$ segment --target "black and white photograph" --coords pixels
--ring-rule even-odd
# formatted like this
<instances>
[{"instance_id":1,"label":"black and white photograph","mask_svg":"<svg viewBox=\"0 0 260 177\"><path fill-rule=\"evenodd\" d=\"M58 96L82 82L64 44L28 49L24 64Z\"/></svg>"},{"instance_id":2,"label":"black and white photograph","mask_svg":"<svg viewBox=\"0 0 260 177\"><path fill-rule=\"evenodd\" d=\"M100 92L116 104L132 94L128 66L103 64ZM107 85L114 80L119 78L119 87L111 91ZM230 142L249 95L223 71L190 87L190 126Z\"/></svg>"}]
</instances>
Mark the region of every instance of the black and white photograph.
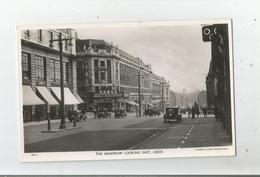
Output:
<instances>
[{"instance_id":1,"label":"black and white photograph","mask_svg":"<svg viewBox=\"0 0 260 177\"><path fill-rule=\"evenodd\" d=\"M233 65L232 46L232 19L219 20L187 21L89 24L69 25L31 25L19 26L17 31L18 59L18 70L20 74L20 117L21 151L22 161L55 161L78 160L133 159L212 156L235 156L235 130Z\"/></svg>"}]
</instances>

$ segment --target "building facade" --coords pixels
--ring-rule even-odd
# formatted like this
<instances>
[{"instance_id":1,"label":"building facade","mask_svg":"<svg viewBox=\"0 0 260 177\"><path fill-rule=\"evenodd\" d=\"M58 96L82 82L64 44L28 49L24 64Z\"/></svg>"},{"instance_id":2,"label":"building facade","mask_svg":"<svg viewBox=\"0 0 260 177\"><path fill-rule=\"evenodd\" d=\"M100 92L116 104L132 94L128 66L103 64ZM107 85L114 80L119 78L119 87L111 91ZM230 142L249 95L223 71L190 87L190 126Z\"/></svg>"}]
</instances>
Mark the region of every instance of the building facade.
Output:
<instances>
[{"instance_id":1,"label":"building facade","mask_svg":"<svg viewBox=\"0 0 260 177\"><path fill-rule=\"evenodd\" d=\"M151 100L152 105L158 108L163 111L164 109L165 108L169 106L170 96L170 86L169 82L166 81L165 78L164 78L153 73L151 75L151 84L152 102Z\"/></svg>"},{"instance_id":2,"label":"building facade","mask_svg":"<svg viewBox=\"0 0 260 177\"><path fill-rule=\"evenodd\" d=\"M66 109L77 109L78 99L76 99L77 95L76 65L76 61L74 57L76 52L75 47L76 32L71 29L54 30L52 29L41 29L37 30L25 30L21 31L21 62L23 93L23 113L24 121L38 121L48 119L49 115L53 119L58 117L60 98L60 85L61 81L60 62L60 48L59 44L56 40L60 37L64 39L71 39L63 41L63 78L65 97L65 101Z\"/></svg>"},{"instance_id":3,"label":"building facade","mask_svg":"<svg viewBox=\"0 0 260 177\"><path fill-rule=\"evenodd\" d=\"M194 102L198 103L199 102L198 100L198 96L200 92L201 91L194 91L189 93L185 93L184 90L182 93L171 91L170 92L170 106L177 107L191 107L196 103Z\"/></svg>"},{"instance_id":4,"label":"building facade","mask_svg":"<svg viewBox=\"0 0 260 177\"><path fill-rule=\"evenodd\" d=\"M84 40L78 39L76 31L69 29L41 29L37 30L23 30L21 36L21 59L22 69L23 97L24 105L23 107L24 121L38 121L59 118L59 114L61 102L61 69L63 68L63 78L65 111L81 109L87 111L96 111L105 110L112 111L117 108L123 108L129 112L142 113L150 107L157 107L162 110L169 105L170 95L170 84L164 78L153 73L150 64L145 64L140 57L135 57L120 49L118 47L103 40L89 39ZM60 63L62 55L62 68Z\"/></svg>"},{"instance_id":5,"label":"building facade","mask_svg":"<svg viewBox=\"0 0 260 177\"><path fill-rule=\"evenodd\" d=\"M203 108L207 107L207 103L206 92L205 90L201 91L200 91L197 97L198 102L197 102L200 107L205 107Z\"/></svg>"},{"instance_id":6,"label":"building facade","mask_svg":"<svg viewBox=\"0 0 260 177\"><path fill-rule=\"evenodd\" d=\"M207 93L209 104L214 106L214 110L215 114L217 120L222 121L224 127L232 142L232 128L231 107L230 72L229 44L228 29L228 24L215 24L213 25L203 26L202 29L203 42L211 42L211 51L212 57L209 69L209 72L206 78L207 89Z\"/></svg>"},{"instance_id":7,"label":"building facade","mask_svg":"<svg viewBox=\"0 0 260 177\"><path fill-rule=\"evenodd\" d=\"M212 66L212 61L211 59L210 64L209 71L206 77L206 89L207 103L207 107L210 108L214 108L215 102L214 104L215 96L217 94L216 85L217 81L214 75L213 69Z\"/></svg>"},{"instance_id":8,"label":"building facade","mask_svg":"<svg viewBox=\"0 0 260 177\"><path fill-rule=\"evenodd\" d=\"M117 108L124 108L129 112L138 112L139 108L142 112L149 107L158 105L156 104L168 106L169 102L169 90L170 84L163 78L152 73L151 65L143 63L142 59L133 56L113 45L103 40L90 39L82 40L78 39L76 43L77 47L76 51L77 69L78 73L77 77L78 81L78 94L82 97L86 104L82 105L82 109L86 109L90 111L97 111L107 109L111 111Z\"/></svg>"}]
</instances>

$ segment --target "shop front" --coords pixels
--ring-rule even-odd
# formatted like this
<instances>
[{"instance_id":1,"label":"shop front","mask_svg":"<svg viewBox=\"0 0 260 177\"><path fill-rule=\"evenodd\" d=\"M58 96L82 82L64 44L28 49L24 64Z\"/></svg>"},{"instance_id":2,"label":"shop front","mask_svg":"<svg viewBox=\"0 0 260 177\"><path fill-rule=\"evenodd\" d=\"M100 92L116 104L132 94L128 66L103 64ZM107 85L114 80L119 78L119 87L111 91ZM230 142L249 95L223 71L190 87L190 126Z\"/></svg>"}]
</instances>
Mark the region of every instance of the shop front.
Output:
<instances>
[{"instance_id":1,"label":"shop front","mask_svg":"<svg viewBox=\"0 0 260 177\"><path fill-rule=\"evenodd\" d=\"M33 113L33 108L35 109L35 107L40 106L40 107L46 104L36 95L31 86L24 86L22 87L23 91L23 120L24 122L33 121L35 119L34 116L35 111Z\"/></svg>"},{"instance_id":2,"label":"shop front","mask_svg":"<svg viewBox=\"0 0 260 177\"><path fill-rule=\"evenodd\" d=\"M59 114L58 114L60 98L60 87L51 87L49 90L47 87L41 86L36 86L34 89L30 86L23 86L23 118L24 122L33 121L40 121L49 119L59 119ZM64 88L65 111L66 113L69 109L73 109L73 105L81 103L80 99L73 95L69 88Z\"/></svg>"},{"instance_id":3,"label":"shop front","mask_svg":"<svg viewBox=\"0 0 260 177\"><path fill-rule=\"evenodd\" d=\"M126 108L126 104L127 94L121 93L96 93L92 96L94 97L94 101L93 103L94 107L94 111L100 111L107 110L111 112L115 110L117 108Z\"/></svg>"}]
</instances>

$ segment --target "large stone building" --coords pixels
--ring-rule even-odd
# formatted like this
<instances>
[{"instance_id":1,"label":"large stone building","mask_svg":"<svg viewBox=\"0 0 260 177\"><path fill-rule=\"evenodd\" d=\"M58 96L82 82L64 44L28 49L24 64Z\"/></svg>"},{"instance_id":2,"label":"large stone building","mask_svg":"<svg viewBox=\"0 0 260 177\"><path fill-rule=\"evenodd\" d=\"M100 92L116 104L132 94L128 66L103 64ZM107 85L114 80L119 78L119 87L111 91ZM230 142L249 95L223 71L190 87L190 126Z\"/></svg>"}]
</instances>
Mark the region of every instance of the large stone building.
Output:
<instances>
[{"instance_id":1,"label":"large stone building","mask_svg":"<svg viewBox=\"0 0 260 177\"><path fill-rule=\"evenodd\" d=\"M21 55L23 95L23 115L24 121L38 121L47 119L49 115L52 118L58 118L58 113L60 98L60 62L59 43L56 41L52 41L58 39L60 35L64 39L72 39L63 41L63 66L64 90L66 110L71 109L77 109L77 104L80 103L77 93L76 66L76 61L74 57L76 53L75 49L76 33L74 30L70 29L56 30L48 29L26 30L21 31Z\"/></svg>"},{"instance_id":2,"label":"large stone building","mask_svg":"<svg viewBox=\"0 0 260 177\"><path fill-rule=\"evenodd\" d=\"M202 91L200 91L197 97L197 101L199 102L197 102L200 107L207 107L207 102L206 91L204 90Z\"/></svg>"},{"instance_id":3,"label":"large stone building","mask_svg":"<svg viewBox=\"0 0 260 177\"><path fill-rule=\"evenodd\" d=\"M217 80L214 75L212 61L210 61L209 71L206 77L206 89L207 103L207 107L210 108L214 108L215 102L214 104L215 100L214 102L215 98L215 95L217 95L217 90L216 88Z\"/></svg>"},{"instance_id":4,"label":"large stone building","mask_svg":"<svg viewBox=\"0 0 260 177\"><path fill-rule=\"evenodd\" d=\"M200 92L197 90L189 93L185 93L185 91L182 92L182 93L171 91L170 92L170 106L173 107L191 107L196 103L194 102L198 103L198 96ZM203 104L204 106L204 101Z\"/></svg>"},{"instance_id":5,"label":"large stone building","mask_svg":"<svg viewBox=\"0 0 260 177\"><path fill-rule=\"evenodd\" d=\"M150 83L151 65L145 65L142 60L131 55L119 49L118 47L108 43L103 40L94 40L90 39L84 40L77 39L77 53L76 60L77 58L78 82L78 91L80 95L86 103L82 108L92 111L107 109L111 111L116 108L125 108L128 110L134 110L138 107L139 101L138 89L140 85L140 89L142 105L145 105L151 102ZM140 76L140 84L139 84L138 80Z\"/></svg>"},{"instance_id":6,"label":"large stone building","mask_svg":"<svg viewBox=\"0 0 260 177\"><path fill-rule=\"evenodd\" d=\"M124 108L128 111L136 111L141 107L142 112L149 107L155 105L159 104L167 106L169 98L169 83L165 81L165 79L152 73L151 66L150 64L146 64L139 58L133 56L113 45L103 40L90 39L82 40L78 39L76 43L77 47L76 51L77 69L78 73L77 78L78 82L78 92L85 102L81 107L82 109L86 109L90 111L98 111L104 109L112 110L116 108ZM140 102L142 106L138 106ZM140 101L139 98L139 93L140 95Z\"/></svg>"},{"instance_id":7,"label":"large stone building","mask_svg":"<svg viewBox=\"0 0 260 177\"><path fill-rule=\"evenodd\" d=\"M208 102L210 105L214 107L214 112L217 120L222 121L224 128L232 141L232 128L231 105L231 101L230 72L230 67L229 45L228 28L228 24L216 24L212 25L202 26L202 34L204 42L211 42L211 55L212 57L209 69L209 72L206 78Z\"/></svg>"},{"instance_id":8,"label":"large stone building","mask_svg":"<svg viewBox=\"0 0 260 177\"><path fill-rule=\"evenodd\" d=\"M169 106L170 96L170 86L169 82L166 81L165 78L164 78L153 73L151 75L151 86L152 100L151 102L153 106L157 107L162 110L164 110L164 108Z\"/></svg>"}]
</instances>

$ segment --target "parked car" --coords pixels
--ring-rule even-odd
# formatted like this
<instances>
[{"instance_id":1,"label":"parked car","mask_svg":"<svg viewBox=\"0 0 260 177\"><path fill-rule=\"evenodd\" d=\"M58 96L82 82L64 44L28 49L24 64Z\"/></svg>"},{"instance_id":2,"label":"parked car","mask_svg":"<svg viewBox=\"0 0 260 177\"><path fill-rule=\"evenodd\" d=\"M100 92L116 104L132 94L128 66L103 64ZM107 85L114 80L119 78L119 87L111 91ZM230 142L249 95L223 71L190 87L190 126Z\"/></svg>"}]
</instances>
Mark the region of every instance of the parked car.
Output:
<instances>
[{"instance_id":1,"label":"parked car","mask_svg":"<svg viewBox=\"0 0 260 177\"><path fill-rule=\"evenodd\" d=\"M125 118L127 115L126 111L122 108L117 108L116 110L115 108L114 114L115 118Z\"/></svg>"},{"instance_id":2,"label":"parked car","mask_svg":"<svg viewBox=\"0 0 260 177\"><path fill-rule=\"evenodd\" d=\"M207 108L207 114L212 115L214 114L214 108L212 106L211 108Z\"/></svg>"},{"instance_id":3,"label":"parked car","mask_svg":"<svg viewBox=\"0 0 260 177\"><path fill-rule=\"evenodd\" d=\"M180 107L180 113L186 114L187 110L187 108L185 107Z\"/></svg>"},{"instance_id":4,"label":"parked car","mask_svg":"<svg viewBox=\"0 0 260 177\"><path fill-rule=\"evenodd\" d=\"M182 122L182 114L180 113L180 109L178 108L166 108L164 116L163 115L164 122L172 122L170 121L178 122Z\"/></svg>"},{"instance_id":5,"label":"parked car","mask_svg":"<svg viewBox=\"0 0 260 177\"><path fill-rule=\"evenodd\" d=\"M151 116L149 117L154 116L160 116L161 112L159 110L153 109L149 108L151 109L146 109L143 114L145 116Z\"/></svg>"},{"instance_id":6,"label":"parked car","mask_svg":"<svg viewBox=\"0 0 260 177\"><path fill-rule=\"evenodd\" d=\"M96 112L96 117L99 118L111 118L111 112L110 112L106 109Z\"/></svg>"}]
</instances>

